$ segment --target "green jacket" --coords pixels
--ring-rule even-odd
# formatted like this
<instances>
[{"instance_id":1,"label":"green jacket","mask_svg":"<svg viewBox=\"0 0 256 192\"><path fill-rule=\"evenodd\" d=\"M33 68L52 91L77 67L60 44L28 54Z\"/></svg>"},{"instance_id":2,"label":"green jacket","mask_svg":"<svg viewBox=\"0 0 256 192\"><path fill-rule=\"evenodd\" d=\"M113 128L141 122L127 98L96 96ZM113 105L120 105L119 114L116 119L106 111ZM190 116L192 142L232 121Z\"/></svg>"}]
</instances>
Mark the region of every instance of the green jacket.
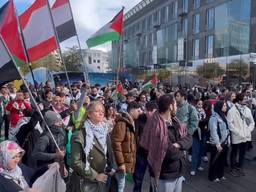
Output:
<instances>
[{"instance_id":1,"label":"green jacket","mask_svg":"<svg viewBox=\"0 0 256 192\"><path fill-rule=\"evenodd\" d=\"M176 113L176 117L183 123L186 124L188 131L189 134L192 135L193 135L194 131L197 130L198 126L198 117L197 113L196 108L187 102L185 101L180 107L179 105Z\"/></svg>"},{"instance_id":2,"label":"green jacket","mask_svg":"<svg viewBox=\"0 0 256 192\"><path fill-rule=\"evenodd\" d=\"M108 162L108 160L105 154L103 149L100 145L96 139L94 140L95 144L92 149L89 155L87 158L90 164L90 169L87 171L85 171L85 165L86 159L84 151L85 139L85 130L83 127L82 129L75 131L74 132L72 138L71 162L71 166L74 172L73 173L71 177L71 182L70 182L73 186L71 191L77 192L81 191L86 192L105 192L106 190L106 185L102 183L97 182L96 180L96 176L100 173L104 173ZM108 145L108 151L110 151L111 143L110 145L110 140L108 137L107 141Z\"/></svg>"}]
</instances>

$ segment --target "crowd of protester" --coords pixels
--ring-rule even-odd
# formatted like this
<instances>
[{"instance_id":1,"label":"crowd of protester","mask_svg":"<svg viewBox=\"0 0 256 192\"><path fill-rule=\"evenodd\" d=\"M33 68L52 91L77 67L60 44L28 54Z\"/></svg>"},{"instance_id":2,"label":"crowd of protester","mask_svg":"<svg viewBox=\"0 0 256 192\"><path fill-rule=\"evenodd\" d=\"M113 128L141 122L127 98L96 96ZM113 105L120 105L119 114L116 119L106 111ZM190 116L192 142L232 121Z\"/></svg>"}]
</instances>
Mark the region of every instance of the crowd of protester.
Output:
<instances>
[{"instance_id":1,"label":"crowd of protester","mask_svg":"<svg viewBox=\"0 0 256 192\"><path fill-rule=\"evenodd\" d=\"M226 179L225 174L230 174L235 177L241 177L247 174L244 168L245 153L252 148L252 135L255 125L254 120L256 116L255 110L256 106L255 92L249 87L243 90L231 91L224 87L214 86L204 88L196 86L192 88L171 87L160 83L149 90L141 90L138 84L126 83L122 85L101 87L97 84L93 86L81 81L72 85L70 90L65 85L56 85L54 89L50 82L35 89L31 86L29 91L24 85L18 90L10 83L1 87L0 104L0 133L3 140L0 144L0 192L7 192L25 191L30 192L40 192L40 190L32 186L36 179L44 174L46 170L54 164L58 163L60 175L66 184L66 190L72 192L100 192L111 191L124 192L127 185L128 176L132 176L134 187L133 192L141 192L145 174L148 170L150 177L150 191L167 192L181 192L186 164L190 162L190 175L194 176L208 167L208 179L213 182L221 182ZM38 105L44 118L43 120L35 105ZM33 103L32 96L36 98L37 104ZM204 162L209 162L207 167Z\"/></svg>"}]
</instances>

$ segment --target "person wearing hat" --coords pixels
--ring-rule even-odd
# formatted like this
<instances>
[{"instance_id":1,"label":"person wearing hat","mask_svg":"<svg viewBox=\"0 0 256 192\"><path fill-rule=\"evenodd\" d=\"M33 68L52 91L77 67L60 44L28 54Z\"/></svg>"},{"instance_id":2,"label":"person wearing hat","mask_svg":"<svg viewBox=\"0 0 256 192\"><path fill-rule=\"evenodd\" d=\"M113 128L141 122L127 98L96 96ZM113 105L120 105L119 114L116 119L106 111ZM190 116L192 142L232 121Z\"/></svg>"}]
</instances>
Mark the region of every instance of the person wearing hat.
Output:
<instances>
[{"instance_id":1,"label":"person wearing hat","mask_svg":"<svg viewBox=\"0 0 256 192\"><path fill-rule=\"evenodd\" d=\"M35 144L35 146L32 153L32 157L36 163L36 167L40 167L46 165L48 165L54 162L60 162L64 160L65 154L64 149L65 151L65 131L63 127L63 122L61 116L57 113L53 111L49 110L45 113L44 117L46 122L58 145L61 150L61 151L58 150L48 130L46 129L45 131Z\"/></svg>"},{"instance_id":2,"label":"person wearing hat","mask_svg":"<svg viewBox=\"0 0 256 192\"><path fill-rule=\"evenodd\" d=\"M113 130L111 134L113 151L114 153L115 159L118 167L117 174L115 175L118 182L118 192L123 192L125 187L125 177L126 173L132 173L134 172L136 156L136 150L135 129L135 125L134 121L138 118L142 111L139 104L137 102L133 101L128 104L127 108L127 112L123 113L120 114L116 119L116 123Z\"/></svg>"}]
</instances>

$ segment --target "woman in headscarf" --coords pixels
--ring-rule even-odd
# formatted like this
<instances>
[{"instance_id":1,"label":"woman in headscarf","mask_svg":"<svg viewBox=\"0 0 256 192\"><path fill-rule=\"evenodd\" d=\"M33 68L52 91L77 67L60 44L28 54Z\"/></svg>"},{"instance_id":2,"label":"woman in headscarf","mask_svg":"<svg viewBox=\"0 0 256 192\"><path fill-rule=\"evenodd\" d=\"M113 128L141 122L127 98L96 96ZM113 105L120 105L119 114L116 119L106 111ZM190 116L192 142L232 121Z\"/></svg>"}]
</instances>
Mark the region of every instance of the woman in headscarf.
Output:
<instances>
[{"instance_id":1,"label":"woman in headscarf","mask_svg":"<svg viewBox=\"0 0 256 192\"><path fill-rule=\"evenodd\" d=\"M210 137L211 146L210 147L210 151L211 155L210 160L209 174L208 176L210 181L218 182L221 180L225 180L224 173L224 169L226 157L227 156L228 144L230 143L228 123L226 117L228 107L226 102L222 100L220 100L215 104L214 111L209 121Z\"/></svg>"},{"instance_id":2,"label":"woman in headscarf","mask_svg":"<svg viewBox=\"0 0 256 192\"><path fill-rule=\"evenodd\" d=\"M70 183L72 188L68 191L99 192L105 192L107 189L108 171L109 159L113 156L109 154L111 149L110 141L108 136L108 132L109 128L107 123L104 122L104 117L105 111L104 107L102 103L98 101L95 101L90 103L87 109L87 117L84 123L81 128L73 133L72 144L72 149L71 153L72 155L71 166L74 171Z\"/></svg>"},{"instance_id":3,"label":"woman in headscarf","mask_svg":"<svg viewBox=\"0 0 256 192\"><path fill-rule=\"evenodd\" d=\"M21 192L19 191L28 192L38 192L38 190L31 188L30 188L33 183L44 171L40 170L39 172L36 172L27 167L23 165L19 165L20 162L25 152L18 144L12 141L7 140L0 143L0 191L3 192Z\"/></svg>"}]
</instances>

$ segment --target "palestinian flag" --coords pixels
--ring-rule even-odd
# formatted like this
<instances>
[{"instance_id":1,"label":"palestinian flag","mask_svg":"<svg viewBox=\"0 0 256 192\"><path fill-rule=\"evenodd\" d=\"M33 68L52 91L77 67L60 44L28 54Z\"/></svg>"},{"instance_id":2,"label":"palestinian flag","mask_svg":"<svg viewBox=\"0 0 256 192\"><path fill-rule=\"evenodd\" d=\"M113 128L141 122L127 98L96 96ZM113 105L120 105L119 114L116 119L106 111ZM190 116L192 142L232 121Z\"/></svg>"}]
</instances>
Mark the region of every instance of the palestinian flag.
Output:
<instances>
[{"instance_id":1,"label":"palestinian flag","mask_svg":"<svg viewBox=\"0 0 256 192\"><path fill-rule=\"evenodd\" d=\"M55 27L58 35L59 41L60 42L62 42L76 35L76 31L75 24L73 19L70 5L69 0L56 0L51 9L52 14L54 22Z\"/></svg>"},{"instance_id":2,"label":"palestinian flag","mask_svg":"<svg viewBox=\"0 0 256 192\"><path fill-rule=\"evenodd\" d=\"M0 10L0 33L7 46L16 62L18 66L19 65L26 63L27 63L25 52L19 31L18 25L18 21L16 16L15 11L13 0L9 0Z\"/></svg>"},{"instance_id":3,"label":"palestinian flag","mask_svg":"<svg viewBox=\"0 0 256 192\"><path fill-rule=\"evenodd\" d=\"M0 35L0 78L0 86L5 84L11 81L15 80L20 79L20 76L17 70L17 68L11 58L7 50L6 49L1 37Z\"/></svg>"},{"instance_id":4,"label":"palestinian flag","mask_svg":"<svg viewBox=\"0 0 256 192\"><path fill-rule=\"evenodd\" d=\"M119 83L114 91L113 91L111 96L113 100L116 100L121 98L122 96L123 89L123 85L120 83Z\"/></svg>"},{"instance_id":5,"label":"palestinian flag","mask_svg":"<svg viewBox=\"0 0 256 192\"><path fill-rule=\"evenodd\" d=\"M151 90L151 89L156 87L158 82L158 79L156 74L155 73L152 77L152 79L148 82L146 84L142 85L142 90Z\"/></svg>"},{"instance_id":6,"label":"palestinian flag","mask_svg":"<svg viewBox=\"0 0 256 192\"><path fill-rule=\"evenodd\" d=\"M51 14L49 9L47 0L37 0L19 17L24 39L26 46L27 51L29 56L30 62L36 61L46 56L52 52L57 49L57 42L55 36L54 26L51 18Z\"/></svg>"},{"instance_id":7,"label":"palestinian flag","mask_svg":"<svg viewBox=\"0 0 256 192\"><path fill-rule=\"evenodd\" d=\"M124 7L112 20L98 31L91 37L86 41L88 48L94 47L105 43L109 41L115 41L120 40L121 34L122 36L123 22L123 15Z\"/></svg>"}]
</instances>

